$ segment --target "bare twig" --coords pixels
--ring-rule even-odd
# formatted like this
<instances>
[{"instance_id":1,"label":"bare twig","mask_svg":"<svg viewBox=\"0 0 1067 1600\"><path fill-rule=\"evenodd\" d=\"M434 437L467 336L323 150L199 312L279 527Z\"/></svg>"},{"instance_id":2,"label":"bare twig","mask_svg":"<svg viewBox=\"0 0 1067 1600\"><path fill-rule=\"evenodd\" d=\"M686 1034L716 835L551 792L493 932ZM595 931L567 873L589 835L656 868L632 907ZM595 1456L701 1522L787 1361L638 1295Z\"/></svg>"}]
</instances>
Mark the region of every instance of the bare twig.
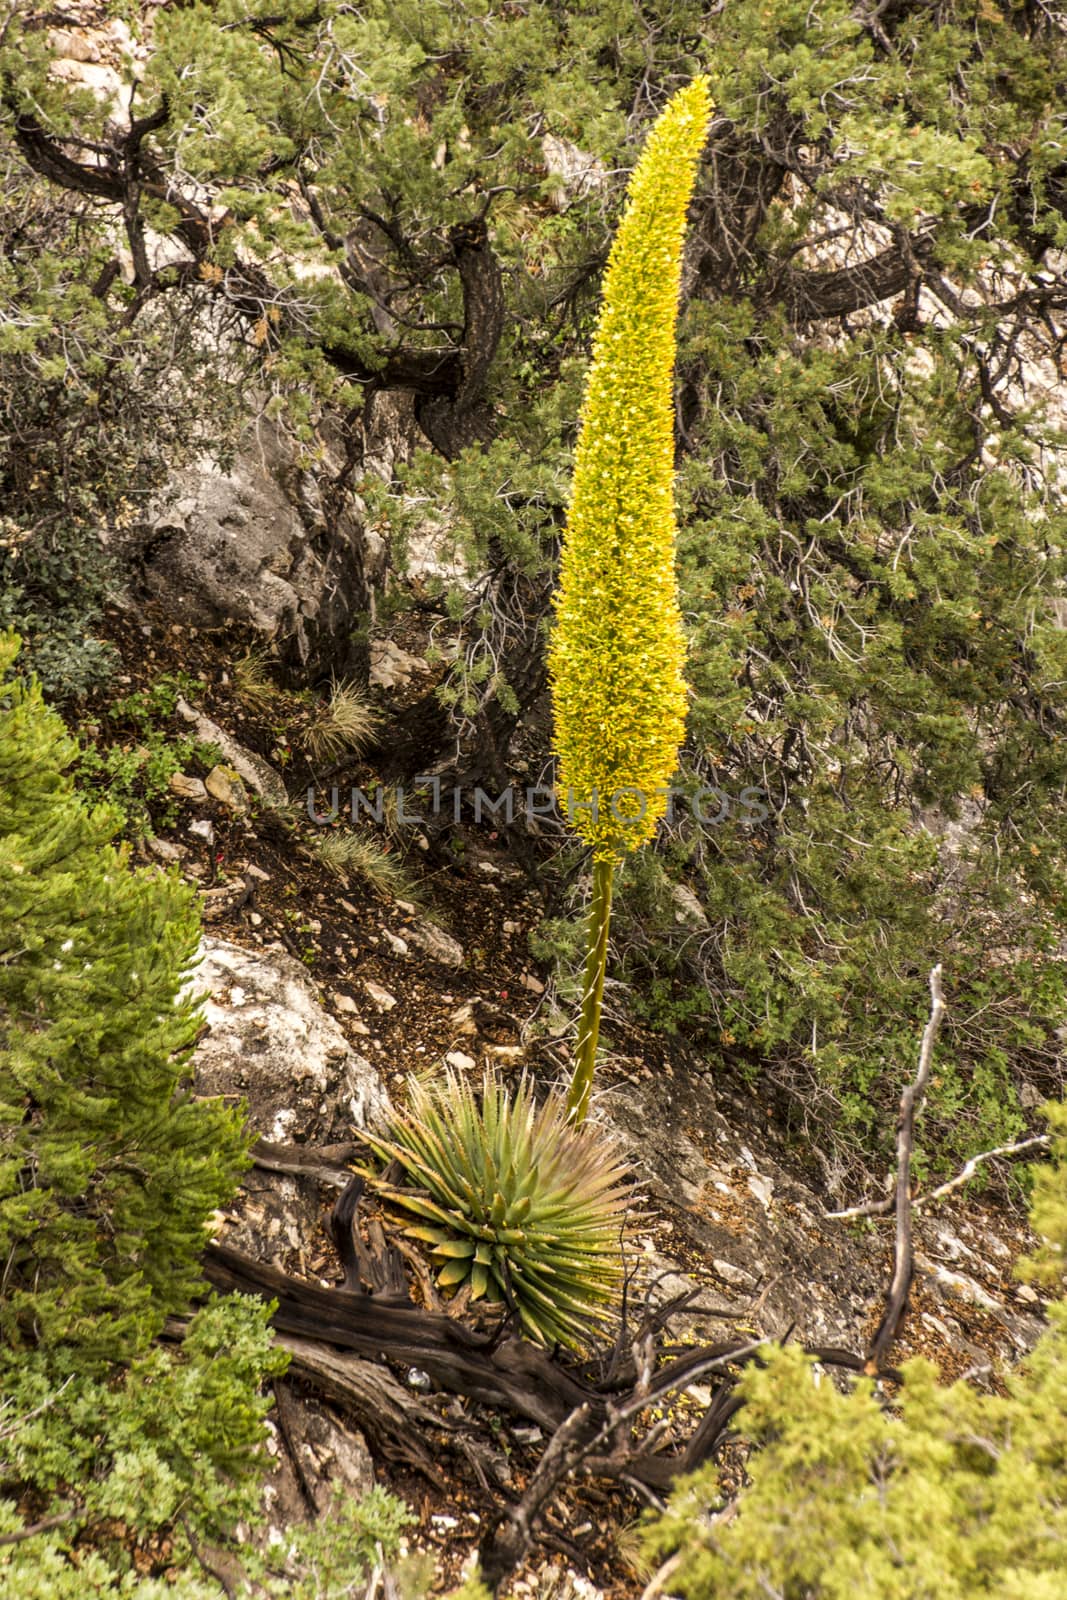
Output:
<instances>
[{"instance_id":1,"label":"bare twig","mask_svg":"<svg viewBox=\"0 0 1067 1600\"><path fill-rule=\"evenodd\" d=\"M893 1209L895 1190L895 1181L891 1173L887 1178L888 1195L879 1200L861 1202L854 1206L838 1211L823 1212L827 1220L854 1220L867 1217L888 1215Z\"/></svg>"},{"instance_id":2,"label":"bare twig","mask_svg":"<svg viewBox=\"0 0 1067 1600\"><path fill-rule=\"evenodd\" d=\"M983 1162L996 1158L1012 1157L1033 1149L1049 1147L1051 1141L1048 1135L1031 1136L1015 1143L994 1148L971 1157L958 1174L929 1193L914 1200L913 1207L917 1209L942 1198L963 1186L972 1177Z\"/></svg>"},{"instance_id":3,"label":"bare twig","mask_svg":"<svg viewBox=\"0 0 1067 1600\"><path fill-rule=\"evenodd\" d=\"M72 1510L67 1512L48 1517L8 1534L0 1535L0 1546L8 1546L17 1544L74 1520L78 1513Z\"/></svg>"},{"instance_id":4,"label":"bare twig","mask_svg":"<svg viewBox=\"0 0 1067 1600\"><path fill-rule=\"evenodd\" d=\"M1012 1157L1037 1149L1047 1149L1050 1144L1050 1135L1036 1135L1007 1145L999 1146L972 1156L955 1176L928 1193L912 1199L912 1209L917 1210L946 1197L966 1184L984 1162L995 1159ZM864 1202L843 1210L823 1213L826 1218L832 1220L853 1220L865 1217L888 1215L894 1204L894 1193L881 1200Z\"/></svg>"},{"instance_id":5,"label":"bare twig","mask_svg":"<svg viewBox=\"0 0 1067 1600\"><path fill-rule=\"evenodd\" d=\"M941 964L932 969L930 976L931 1011L922 1039L918 1069L914 1081L907 1086L902 1096L897 1126L896 1227L894 1272L887 1295L885 1310L872 1344L864 1370L871 1376L878 1373L897 1333L906 1306L913 1273L912 1234L911 1163L914 1147L914 1120L928 1081L935 1042L945 1009L941 985Z\"/></svg>"}]
</instances>

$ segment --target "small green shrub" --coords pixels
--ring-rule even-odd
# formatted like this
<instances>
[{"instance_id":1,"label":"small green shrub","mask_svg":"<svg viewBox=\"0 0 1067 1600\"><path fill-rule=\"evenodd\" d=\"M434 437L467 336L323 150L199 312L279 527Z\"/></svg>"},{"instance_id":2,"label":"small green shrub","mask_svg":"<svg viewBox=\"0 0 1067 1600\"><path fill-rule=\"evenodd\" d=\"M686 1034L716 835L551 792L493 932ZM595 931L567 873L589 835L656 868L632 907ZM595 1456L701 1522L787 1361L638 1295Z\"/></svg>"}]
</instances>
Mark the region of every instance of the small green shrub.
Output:
<instances>
[{"instance_id":1,"label":"small green shrub","mask_svg":"<svg viewBox=\"0 0 1067 1600\"><path fill-rule=\"evenodd\" d=\"M480 1102L464 1078L451 1071L431 1085L409 1079L410 1111L393 1115L386 1138L365 1135L379 1156L399 1162L406 1174L406 1184L378 1183L388 1200L421 1219L406 1231L431 1246L441 1286L454 1289L469 1283L471 1298L512 1305L532 1339L580 1348L616 1306L622 1283L622 1243L630 1194L625 1164L597 1129L572 1126L563 1099L552 1093L539 1108L527 1077L512 1092L488 1073L483 1080Z\"/></svg>"},{"instance_id":2,"label":"small green shrub","mask_svg":"<svg viewBox=\"0 0 1067 1600\"><path fill-rule=\"evenodd\" d=\"M63 702L80 699L107 682L120 664L114 647L94 635L109 593L115 582L115 563L103 549L96 528L82 516L57 514L46 526L38 526L28 508L23 508L23 520L0 515L0 629L16 628L25 641L19 671L37 676L48 699ZM3 478L2 455L0 451L0 482Z\"/></svg>"},{"instance_id":3,"label":"small green shrub","mask_svg":"<svg viewBox=\"0 0 1067 1600\"><path fill-rule=\"evenodd\" d=\"M173 774L199 765L205 772L221 760L221 753L215 745L203 743L183 732L173 733L165 726L175 718L178 695L187 695L199 685L184 674L163 676L149 688L110 702L101 724L95 725L93 736L84 746L74 770L79 784L97 790L122 811L128 830L141 836L153 834L155 826L170 827L178 821L180 805L168 786Z\"/></svg>"},{"instance_id":4,"label":"small green shrub","mask_svg":"<svg viewBox=\"0 0 1067 1600\"><path fill-rule=\"evenodd\" d=\"M1047 1600L1064 1592L1067 1486L1062 1440L1067 1391L1067 1306L1052 1307L1051 1326L1005 1395L979 1393L962 1380L942 1388L929 1360L906 1361L898 1413L881 1404L867 1379L845 1396L826 1377L816 1383L809 1359L795 1346L768 1350L765 1368L751 1368L741 1380L743 1430L762 1447L748 1462L749 1485L729 1510L713 1464L675 1487L666 1513L647 1533L646 1554L671 1563L662 1576L668 1592L685 1600L764 1600L770 1595L819 1600Z\"/></svg>"},{"instance_id":5,"label":"small green shrub","mask_svg":"<svg viewBox=\"0 0 1067 1600\"><path fill-rule=\"evenodd\" d=\"M64 1550L85 1530L111 1569L119 1573L129 1566L128 1548L180 1523L191 1538L217 1540L232 1534L236 1520L255 1515L265 1458L263 1420L270 1401L259 1396L260 1385L288 1365L285 1353L273 1347L269 1306L260 1301L235 1296L213 1300L193 1317L179 1350L150 1346L133 1359L126 1370L99 1377L79 1369L49 1350L8 1352L0 1360L0 1435L4 1440L0 1472L0 1512L14 1518L13 1501L31 1502L68 1519L54 1538ZM0 1592L23 1593L5 1567L14 1557L0 1545Z\"/></svg>"},{"instance_id":6,"label":"small green shrub","mask_svg":"<svg viewBox=\"0 0 1067 1600\"><path fill-rule=\"evenodd\" d=\"M78 750L35 686L6 680L18 641L0 635L0 993L0 1342L10 1347L75 1346L85 1360L118 1360L154 1336L168 1312L183 1310L201 1282L198 1262L206 1218L233 1193L247 1157L242 1110L191 1096L186 1068L199 1020L195 1002L181 991L200 935L194 895L176 876L130 872L125 854L110 845L121 819L113 807L88 805L68 775Z\"/></svg>"}]
</instances>

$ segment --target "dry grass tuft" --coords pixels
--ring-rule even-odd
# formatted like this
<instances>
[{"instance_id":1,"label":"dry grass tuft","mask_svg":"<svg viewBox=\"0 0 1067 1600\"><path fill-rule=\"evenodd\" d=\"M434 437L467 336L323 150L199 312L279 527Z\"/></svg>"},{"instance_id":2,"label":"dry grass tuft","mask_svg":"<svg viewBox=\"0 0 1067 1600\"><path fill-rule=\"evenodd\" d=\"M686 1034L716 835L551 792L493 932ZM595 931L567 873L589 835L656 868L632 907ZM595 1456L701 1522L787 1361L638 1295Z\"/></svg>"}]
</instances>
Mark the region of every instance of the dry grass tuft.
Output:
<instances>
[{"instance_id":1,"label":"dry grass tuft","mask_svg":"<svg viewBox=\"0 0 1067 1600\"><path fill-rule=\"evenodd\" d=\"M384 850L369 834L338 830L324 833L315 838L311 847L315 858L341 881L356 879L384 898L402 898L419 905L424 898L395 853Z\"/></svg>"},{"instance_id":2,"label":"dry grass tuft","mask_svg":"<svg viewBox=\"0 0 1067 1600\"><path fill-rule=\"evenodd\" d=\"M312 762L329 762L349 753L357 753L367 745L377 730L379 717L358 686L348 680L332 683L330 698L326 704L316 707L301 735L302 742Z\"/></svg>"},{"instance_id":3,"label":"dry grass tuft","mask_svg":"<svg viewBox=\"0 0 1067 1600\"><path fill-rule=\"evenodd\" d=\"M269 658L266 652L253 647L235 663L233 671L235 692L242 705L253 715L264 716L273 710L278 700L285 696L272 680L269 671Z\"/></svg>"}]
</instances>

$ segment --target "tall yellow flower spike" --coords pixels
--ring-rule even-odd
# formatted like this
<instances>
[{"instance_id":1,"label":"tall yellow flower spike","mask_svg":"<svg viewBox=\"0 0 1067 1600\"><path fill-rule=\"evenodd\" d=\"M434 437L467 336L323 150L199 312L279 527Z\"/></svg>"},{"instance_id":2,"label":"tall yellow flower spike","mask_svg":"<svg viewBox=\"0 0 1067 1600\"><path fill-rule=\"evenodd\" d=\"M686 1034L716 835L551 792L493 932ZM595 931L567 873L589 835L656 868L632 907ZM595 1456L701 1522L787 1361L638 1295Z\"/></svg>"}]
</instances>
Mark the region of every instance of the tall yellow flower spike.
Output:
<instances>
[{"instance_id":1,"label":"tall yellow flower spike","mask_svg":"<svg viewBox=\"0 0 1067 1600\"><path fill-rule=\"evenodd\" d=\"M707 80L700 76L673 97L654 125L629 185L627 204L611 250L581 418L572 497L566 528L549 661L560 785L573 827L594 852L594 887L586 978L575 1070L569 1100L575 1122L585 1118L598 1036L614 869L627 853L651 839L665 808L685 724L684 643L674 563L676 526L673 497L673 377L683 241L688 207L711 112Z\"/></svg>"}]
</instances>

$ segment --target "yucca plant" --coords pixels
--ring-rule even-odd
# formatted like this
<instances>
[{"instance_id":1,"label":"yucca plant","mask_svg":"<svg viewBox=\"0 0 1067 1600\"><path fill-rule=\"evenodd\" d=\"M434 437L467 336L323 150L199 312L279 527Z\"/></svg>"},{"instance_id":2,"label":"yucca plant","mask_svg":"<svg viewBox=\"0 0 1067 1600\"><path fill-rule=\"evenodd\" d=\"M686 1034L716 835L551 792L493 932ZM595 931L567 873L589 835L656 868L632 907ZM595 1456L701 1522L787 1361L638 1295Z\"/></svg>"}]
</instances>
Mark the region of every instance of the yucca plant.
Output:
<instances>
[{"instance_id":1,"label":"yucca plant","mask_svg":"<svg viewBox=\"0 0 1067 1600\"><path fill-rule=\"evenodd\" d=\"M593 888L582 1006L569 1106L576 1123L587 1113L598 1039L614 873L625 854L652 839L666 802L684 732L686 693L682 671L685 649L674 564L675 516L673 500L675 335L686 215L711 110L706 78L697 78L674 96L654 125L630 182L625 210L611 250L581 418L571 502L567 517L549 661L560 785L566 792L573 826L593 852Z\"/></svg>"},{"instance_id":2,"label":"yucca plant","mask_svg":"<svg viewBox=\"0 0 1067 1600\"><path fill-rule=\"evenodd\" d=\"M537 1342L581 1348L610 1315L622 1291L622 1241L630 1198L626 1166L600 1131L571 1125L564 1098L554 1093L539 1107L525 1075L513 1092L487 1073L479 1099L465 1079L450 1070L433 1084L409 1079L409 1110L392 1114L387 1137L364 1135L380 1157L400 1163L412 1187L377 1182L387 1200L419 1219L404 1231L430 1245L441 1287L456 1289L469 1283L471 1298L513 1306L526 1333Z\"/></svg>"}]
</instances>

